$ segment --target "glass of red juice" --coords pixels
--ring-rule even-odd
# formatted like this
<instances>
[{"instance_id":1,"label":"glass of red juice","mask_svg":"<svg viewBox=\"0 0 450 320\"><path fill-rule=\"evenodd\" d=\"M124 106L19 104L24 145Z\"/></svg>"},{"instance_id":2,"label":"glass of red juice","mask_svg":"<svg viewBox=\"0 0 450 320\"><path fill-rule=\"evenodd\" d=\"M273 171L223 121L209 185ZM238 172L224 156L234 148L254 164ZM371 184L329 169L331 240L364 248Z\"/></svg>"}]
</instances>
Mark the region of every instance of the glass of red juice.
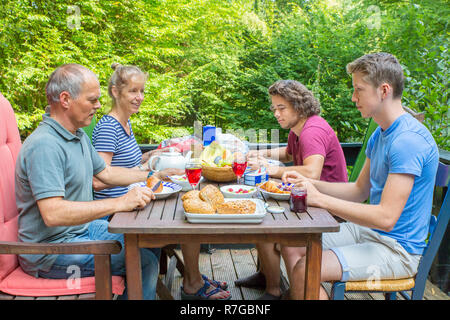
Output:
<instances>
[{"instance_id":1,"label":"glass of red juice","mask_svg":"<svg viewBox=\"0 0 450 320\"><path fill-rule=\"evenodd\" d=\"M237 178L237 184L240 184L240 179L244 173L246 169L247 165L247 161L245 157L245 156L241 157L236 157L233 161L232 167L233 171Z\"/></svg>"},{"instance_id":2,"label":"glass of red juice","mask_svg":"<svg viewBox=\"0 0 450 320\"><path fill-rule=\"evenodd\" d=\"M201 178L201 175L202 167L200 162L196 160L192 160L187 162L185 166L185 170L188 182L190 183L193 189L194 190L195 190Z\"/></svg>"},{"instance_id":3,"label":"glass of red juice","mask_svg":"<svg viewBox=\"0 0 450 320\"><path fill-rule=\"evenodd\" d=\"M291 190L290 198L289 202L291 211L298 213L305 212L306 212L307 208L307 192L306 188L300 187L293 187Z\"/></svg>"}]
</instances>

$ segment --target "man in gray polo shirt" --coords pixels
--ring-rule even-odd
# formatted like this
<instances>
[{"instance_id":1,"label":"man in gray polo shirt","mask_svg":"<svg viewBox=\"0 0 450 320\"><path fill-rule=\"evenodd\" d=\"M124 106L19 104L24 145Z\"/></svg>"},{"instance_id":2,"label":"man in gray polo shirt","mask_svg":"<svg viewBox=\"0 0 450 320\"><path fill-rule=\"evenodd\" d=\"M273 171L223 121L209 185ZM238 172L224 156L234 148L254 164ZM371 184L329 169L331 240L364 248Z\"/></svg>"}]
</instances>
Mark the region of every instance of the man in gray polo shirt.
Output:
<instances>
[{"instance_id":1,"label":"man in gray polo shirt","mask_svg":"<svg viewBox=\"0 0 450 320\"><path fill-rule=\"evenodd\" d=\"M149 188L134 188L122 197L93 201L92 190L93 175L105 184L125 186L135 182L144 181L147 177L148 172L118 167L108 166L93 148L88 137L81 128L90 124L95 112L99 107L100 87L96 75L85 67L75 64L67 64L56 69L51 75L46 87L47 99L51 107L50 114L46 114L36 130L25 141L17 159L15 180L16 190L16 200L19 212L19 240L24 242L49 243L76 242L94 240L118 240L123 244L123 235L107 233L107 221L97 219L119 211L130 211L137 207L144 207L155 197ZM94 262L93 255L19 255L19 262L24 271L36 277L57 278L67 278L72 274L67 272L69 266L77 265L80 269L81 276L92 276L94 272ZM144 299L154 299L156 294L156 286L159 269L159 259L160 249L141 249L143 292ZM124 249L120 254L111 256L112 274L125 275Z\"/></svg>"}]
</instances>

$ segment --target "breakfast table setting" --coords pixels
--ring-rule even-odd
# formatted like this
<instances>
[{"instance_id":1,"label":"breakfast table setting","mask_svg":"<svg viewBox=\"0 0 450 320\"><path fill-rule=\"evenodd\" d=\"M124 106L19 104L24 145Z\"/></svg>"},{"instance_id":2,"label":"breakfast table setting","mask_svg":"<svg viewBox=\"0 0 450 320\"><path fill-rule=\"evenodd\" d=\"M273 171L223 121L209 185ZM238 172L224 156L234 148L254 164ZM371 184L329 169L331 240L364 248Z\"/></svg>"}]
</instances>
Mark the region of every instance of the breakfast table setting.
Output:
<instances>
[{"instance_id":1,"label":"breakfast table setting","mask_svg":"<svg viewBox=\"0 0 450 320\"><path fill-rule=\"evenodd\" d=\"M307 196L302 189L297 191L294 185L284 184L278 179L270 179L263 167L257 170L246 169L247 163L244 153L231 153L217 143L212 143L203 150L199 157L186 156L173 150L164 153L149 164L153 170L161 170L166 165L185 169L185 175L165 177L162 181L146 181L130 185L129 189L138 186L158 187L159 192L155 192L155 200L151 201L146 207L129 212L116 212L109 223L108 232L124 234L125 248L126 273L129 299L142 299L142 284L139 248L163 247L167 245L188 243L221 244L253 244L262 242L279 243L283 245L307 248L306 261L305 299L318 299L319 295L322 251L322 232L339 232L339 225L329 212L323 209L307 206Z\"/></svg>"}]
</instances>

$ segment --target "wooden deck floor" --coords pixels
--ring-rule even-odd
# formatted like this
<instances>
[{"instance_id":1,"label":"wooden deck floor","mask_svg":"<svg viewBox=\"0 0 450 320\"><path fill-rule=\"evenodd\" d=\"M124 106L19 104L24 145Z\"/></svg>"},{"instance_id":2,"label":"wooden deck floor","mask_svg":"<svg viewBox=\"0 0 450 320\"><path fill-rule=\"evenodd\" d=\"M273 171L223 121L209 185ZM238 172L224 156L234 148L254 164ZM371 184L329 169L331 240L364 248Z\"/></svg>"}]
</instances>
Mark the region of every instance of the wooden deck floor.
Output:
<instances>
[{"instance_id":1,"label":"wooden deck floor","mask_svg":"<svg viewBox=\"0 0 450 320\"><path fill-rule=\"evenodd\" d=\"M229 284L229 290L232 295L232 300L254 300L264 293L263 291L249 288L240 288L234 286L234 280L248 276L256 272L257 252L253 247L249 249L213 249L211 253L201 252L199 266L202 273L214 279L225 281ZM432 283L428 281L424 296L424 300L450 300L450 298ZM347 293L345 299L352 300L377 300L384 299L384 296L380 293L369 294L363 293ZM182 278L177 269L175 272L170 290L176 300L180 300L180 288L182 284ZM282 261L281 268L284 276L287 279L284 263ZM332 284L325 283L324 286L328 293ZM399 295L398 299L403 298ZM182 258L181 252L178 252Z\"/></svg>"}]
</instances>

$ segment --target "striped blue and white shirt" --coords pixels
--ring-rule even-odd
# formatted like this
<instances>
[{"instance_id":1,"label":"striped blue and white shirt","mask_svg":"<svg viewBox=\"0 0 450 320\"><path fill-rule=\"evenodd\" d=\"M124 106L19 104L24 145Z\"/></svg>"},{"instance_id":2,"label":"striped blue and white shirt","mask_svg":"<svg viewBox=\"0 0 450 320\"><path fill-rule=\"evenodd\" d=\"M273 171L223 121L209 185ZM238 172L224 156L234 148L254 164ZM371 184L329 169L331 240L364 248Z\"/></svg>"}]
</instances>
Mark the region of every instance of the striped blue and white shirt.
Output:
<instances>
[{"instance_id":1,"label":"striped blue and white shirt","mask_svg":"<svg viewBox=\"0 0 450 320\"><path fill-rule=\"evenodd\" d=\"M93 132L92 141L95 148L98 152L112 152L113 154L111 166L117 166L129 168L135 167L139 165L142 158L142 154L134 136L130 120L127 121L130 128L130 135L127 134L123 126L113 117L105 114L96 125ZM127 187L115 187L98 191L94 191L94 199L114 198L126 194L128 190Z\"/></svg>"}]
</instances>

